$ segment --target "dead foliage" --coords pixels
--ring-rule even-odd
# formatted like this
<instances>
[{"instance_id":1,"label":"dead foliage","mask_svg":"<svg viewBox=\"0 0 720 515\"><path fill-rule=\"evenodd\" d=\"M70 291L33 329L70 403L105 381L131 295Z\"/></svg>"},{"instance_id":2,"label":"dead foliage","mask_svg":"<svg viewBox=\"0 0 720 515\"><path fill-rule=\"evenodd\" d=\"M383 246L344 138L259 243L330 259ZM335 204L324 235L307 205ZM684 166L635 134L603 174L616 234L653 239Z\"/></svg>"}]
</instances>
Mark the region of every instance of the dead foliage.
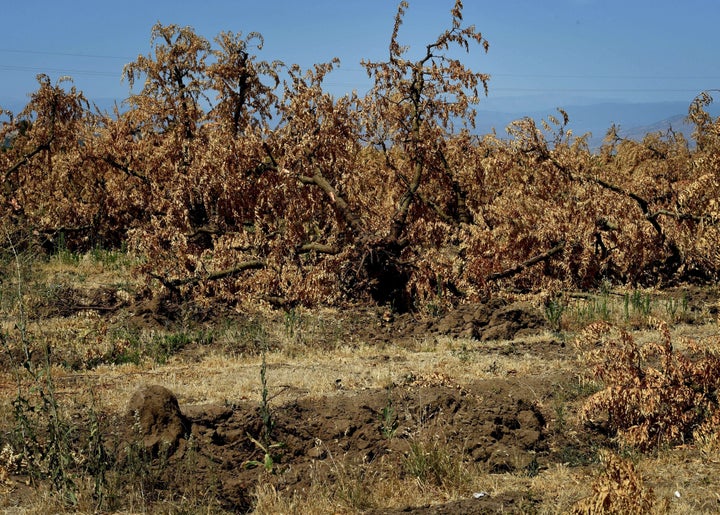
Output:
<instances>
[{"instance_id":1,"label":"dead foliage","mask_svg":"<svg viewBox=\"0 0 720 515\"><path fill-rule=\"evenodd\" d=\"M63 246L74 250L125 245L144 259L138 268L156 293L196 300L270 299L274 304L337 305L356 300L375 301L405 312L431 303L446 305L481 299L499 289L532 290L596 286L601 281L645 285L689 280L710 281L719 276L720 170L718 124L704 109L713 99L705 92L690 105L689 119L696 127L694 146L675 132L648 134L641 142L622 139L612 127L600 152L591 153L584 138L567 131L568 112L542 121L525 118L510 124L507 137L474 134L474 106L489 87L490 75L472 70L457 57L465 52L488 51L491 45L474 26L464 24L462 1L454 2L447 29L418 51L402 45L399 32L409 4L399 3L385 62L362 62L374 86L365 94L330 95L323 84L339 63L337 59L308 68L262 58L263 36L222 32L212 43L189 27L157 24L152 28L149 53L126 65L122 73L132 89L122 108L99 113L67 77L53 83L43 74L26 108L18 114L3 112L0 159L3 193L0 216L8 234L54 251Z\"/></svg>"},{"instance_id":2,"label":"dead foliage","mask_svg":"<svg viewBox=\"0 0 720 515\"><path fill-rule=\"evenodd\" d=\"M592 495L578 502L573 508L572 513L579 515L587 515L600 513L609 514L644 514L651 513L655 503L655 499L652 489L644 486L642 479L636 471L631 461L622 458L606 451L602 457L605 469L594 482Z\"/></svg>"},{"instance_id":3,"label":"dead foliage","mask_svg":"<svg viewBox=\"0 0 720 515\"><path fill-rule=\"evenodd\" d=\"M597 417L606 417L607 428L624 444L647 450L664 444L677 445L691 440L695 431L706 432L717 420L719 411L717 392L720 387L720 356L717 336L701 343L691 341L687 342L687 352L682 352L673 346L668 325L658 321L660 341L641 344L631 334L624 331L614 332L608 324L598 323L589 326L579 341L592 376L603 383L604 388L590 397L583 406L582 417L588 422Z\"/></svg>"}]
</instances>

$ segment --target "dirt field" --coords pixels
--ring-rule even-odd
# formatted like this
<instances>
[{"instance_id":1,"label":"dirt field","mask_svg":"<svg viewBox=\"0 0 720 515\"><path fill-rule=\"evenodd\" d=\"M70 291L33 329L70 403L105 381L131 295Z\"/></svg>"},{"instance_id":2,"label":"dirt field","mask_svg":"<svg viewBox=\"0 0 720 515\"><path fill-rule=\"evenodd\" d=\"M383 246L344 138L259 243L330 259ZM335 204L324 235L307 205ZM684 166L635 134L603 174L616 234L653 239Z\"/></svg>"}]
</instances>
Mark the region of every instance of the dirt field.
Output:
<instances>
[{"instance_id":1,"label":"dirt field","mask_svg":"<svg viewBox=\"0 0 720 515\"><path fill-rule=\"evenodd\" d=\"M381 308L358 307L345 310L275 310L243 306L221 312L191 305L170 320L166 311L132 301L132 283L117 283L117 270L94 262L47 265L24 299L26 323L19 333L17 304L8 300L11 288L4 290L4 350L2 360L2 446L17 446L18 413L12 402L20 396L36 404L33 379L14 368L22 359L23 342L37 353L29 361L41 365L43 343L51 344L52 390L78 449L90 449L93 426L100 428L106 452L101 511L312 513L562 513L592 494L604 469L603 452L610 451L633 464L637 478L657 513L712 513L720 509L720 455L715 441L694 442L644 453L621 447L601 419L582 422L577 415L581 404L602 386L589 377L574 337L589 320L606 319L631 329L635 338L649 340L658 337L648 321L651 316L670 318L676 339L718 337L716 286L645 292L644 303L631 304L619 293L566 295L560 317L556 317L541 298L503 296L483 304L399 316ZM93 499L87 476L89 456L78 458L75 466L86 473L73 472L78 496L71 510L57 498L47 477L32 478L30 470L5 450L0 465L1 506L8 512L94 511L100 501ZM37 417L36 427L51 427ZM39 388L48 395L47 381Z\"/></svg>"}]
</instances>

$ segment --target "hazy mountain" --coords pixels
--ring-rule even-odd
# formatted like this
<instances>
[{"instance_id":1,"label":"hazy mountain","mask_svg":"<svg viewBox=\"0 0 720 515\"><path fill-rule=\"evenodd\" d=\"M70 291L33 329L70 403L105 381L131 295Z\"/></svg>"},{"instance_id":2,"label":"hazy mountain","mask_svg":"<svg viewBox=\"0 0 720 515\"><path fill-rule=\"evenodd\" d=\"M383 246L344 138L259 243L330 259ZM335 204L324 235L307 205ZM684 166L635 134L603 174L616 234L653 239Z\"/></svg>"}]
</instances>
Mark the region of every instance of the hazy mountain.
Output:
<instances>
[{"instance_id":1,"label":"hazy mountain","mask_svg":"<svg viewBox=\"0 0 720 515\"><path fill-rule=\"evenodd\" d=\"M591 148L599 147L609 128L614 124L618 127L620 136L635 139L640 139L649 132L666 131L671 128L677 132L682 132L689 140L693 127L685 121L689 105L681 102L639 103L605 102L590 104L563 106L569 117L569 127L577 137L590 132L589 144ZM550 115L560 117L556 108L535 109L525 113L517 112L511 104L508 110L478 110L477 125L477 132L483 134L495 130L499 136L503 137L507 134L505 129L513 121L527 116L537 121L545 119ZM720 107L713 105L708 109L712 116L720 116Z\"/></svg>"},{"instance_id":2,"label":"hazy mountain","mask_svg":"<svg viewBox=\"0 0 720 515\"><path fill-rule=\"evenodd\" d=\"M692 134L695 127L686 120L686 115L676 115L654 123L630 128L621 132L621 136L631 139L639 140L649 133L660 132L666 132L671 130L677 133L682 133L689 142L692 138Z\"/></svg>"}]
</instances>

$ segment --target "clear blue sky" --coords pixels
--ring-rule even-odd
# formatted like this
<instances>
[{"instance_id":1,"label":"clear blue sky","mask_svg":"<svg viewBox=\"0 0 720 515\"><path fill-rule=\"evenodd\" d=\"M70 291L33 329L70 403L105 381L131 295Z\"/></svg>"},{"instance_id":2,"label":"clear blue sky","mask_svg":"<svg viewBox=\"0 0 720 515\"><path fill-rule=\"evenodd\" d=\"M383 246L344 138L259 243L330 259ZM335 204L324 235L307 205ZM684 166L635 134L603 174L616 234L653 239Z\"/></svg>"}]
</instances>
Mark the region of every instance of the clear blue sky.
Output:
<instances>
[{"instance_id":1,"label":"clear blue sky","mask_svg":"<svg viewBox=\"0 0 720 515\"><path fill-rule=\"evenodd\" d=\"M263 33L267 44L259 56L268 60L277 59L306 66L339 56L343 65L327 79L328 88L337 94L354 89L362 93L370 86L359 62L363 57L373 60L384 59L398 1L391 0L233 0L155 0L112 2L80 0L68 1L6 0L2 8L2 28L0 32L0 107L21 104L37 86L35 74L46 73L53 79L69 74L90 100L127 97L128 85L120 80L122 66L139 55L150 53L149 34L153 23L189 25L211 41L220 31ZM607 100L640 102L679 101L688 103L703 89L720 88L720 0L465 0L465 23L475 25L491 44L487 56L477 47L466 59L474 70L491 74L490 95L485 106L499 105L512 96L522 108L561 106ZM452 0L412 0L401 35L402 41L418 52L449 24Z\"/></svg>"}]
</instances>

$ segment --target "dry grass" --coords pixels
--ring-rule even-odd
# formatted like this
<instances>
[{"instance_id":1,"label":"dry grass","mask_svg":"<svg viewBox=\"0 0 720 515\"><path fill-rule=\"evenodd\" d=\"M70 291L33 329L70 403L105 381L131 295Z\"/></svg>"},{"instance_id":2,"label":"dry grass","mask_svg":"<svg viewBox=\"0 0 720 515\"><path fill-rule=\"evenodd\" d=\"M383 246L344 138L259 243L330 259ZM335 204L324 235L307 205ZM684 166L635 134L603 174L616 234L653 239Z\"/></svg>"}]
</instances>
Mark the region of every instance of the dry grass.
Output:
<instances>
[{"instance_id":1,"label":"dry grass","mask_svg":"<svg viewBox=\"0 0 720 515\"><path fill-rule=\"evenodd\" d=\"M345 338L339 330L339 314L333 310L297 311L291 317L269 314L254 321L237 321L198 330L189 326L130 331L124 310L107 317L85 310L71 316L31 318L24 329L29 343L49 343L68 362L55 363L51 370L59 400L72 412L88 405L91 390L103 411L122 413L131 394L142 385L161 384L175 392L181 404L255 402L262 396L258 375L261 363L260 346L270 347L266 355L270 402L277 405L301 397L322 397L405 384L423 377L443 377L462 387L484 379L511 379L527 387L527 395L547 412L549 431L565 431L569 439L585 430L578 424L577 411L587 395L575 354L536 351L559 337L552 332L521 341L484 342L446 337L426 337L380 345L356 337ZM531 476L525 473L490 474L485 468L448 452L441 442L417 442L425 457L433 455L438 476L426 476L400 471L389 463L367 471L336 456L316 466L332 468L335 481L318 480L309 490L291 493L262 482L255 488L256 513L355 513L369 508L400 509L410 505L434 505L470 497L475 492L485 492L494 498L525 492L528 508L538 513L566 513L592 493L592 484L602 476L602 464L592 463L581 465L555 463ZM651 495L658 513L714 513L720 506L720 445L715 434L707 434L685 446L631 455L635 472ZM34 263L34 282L24 283L26 301L42 294L53 284L70 285L78 289L114 288L123 291L134 283L125 260L109 264L89 257ZM6 469L0 468L0 505L7 513L43 513L64 509L50 493L38 488L19 502L9 493L18 491ZM181 334L189 335L188 348L171 349L161 362L149 351L126 363L85 365L90 355L108 356L123 341L135 338L143 350ZM17 305L9 285L3 287L2 329L8 346L18 343ZM687 351L686 337L711 337L719 332L717 324L677 323L671 329L677 351ZM152 512L221 512L220 508L207 498L154 505ZM8 365L0 371L0 403L7 414L17 389L16 375ZM573 327L581 322L570 316L579 301L565 312L560 338L571 341ZM638 342L654 341L659 335L644 322L632 333ZM553 395L533 390L540 378L556 385ZM620 297L610 312L623 319L624 303ZM129 509L139 512L147 508L137 498ZM91 502L74 508L92 512ZM202 342L199 334L206 334L209 343ZM4 416L3 431L11 420Z\"/></svg>"}]
</instances>

